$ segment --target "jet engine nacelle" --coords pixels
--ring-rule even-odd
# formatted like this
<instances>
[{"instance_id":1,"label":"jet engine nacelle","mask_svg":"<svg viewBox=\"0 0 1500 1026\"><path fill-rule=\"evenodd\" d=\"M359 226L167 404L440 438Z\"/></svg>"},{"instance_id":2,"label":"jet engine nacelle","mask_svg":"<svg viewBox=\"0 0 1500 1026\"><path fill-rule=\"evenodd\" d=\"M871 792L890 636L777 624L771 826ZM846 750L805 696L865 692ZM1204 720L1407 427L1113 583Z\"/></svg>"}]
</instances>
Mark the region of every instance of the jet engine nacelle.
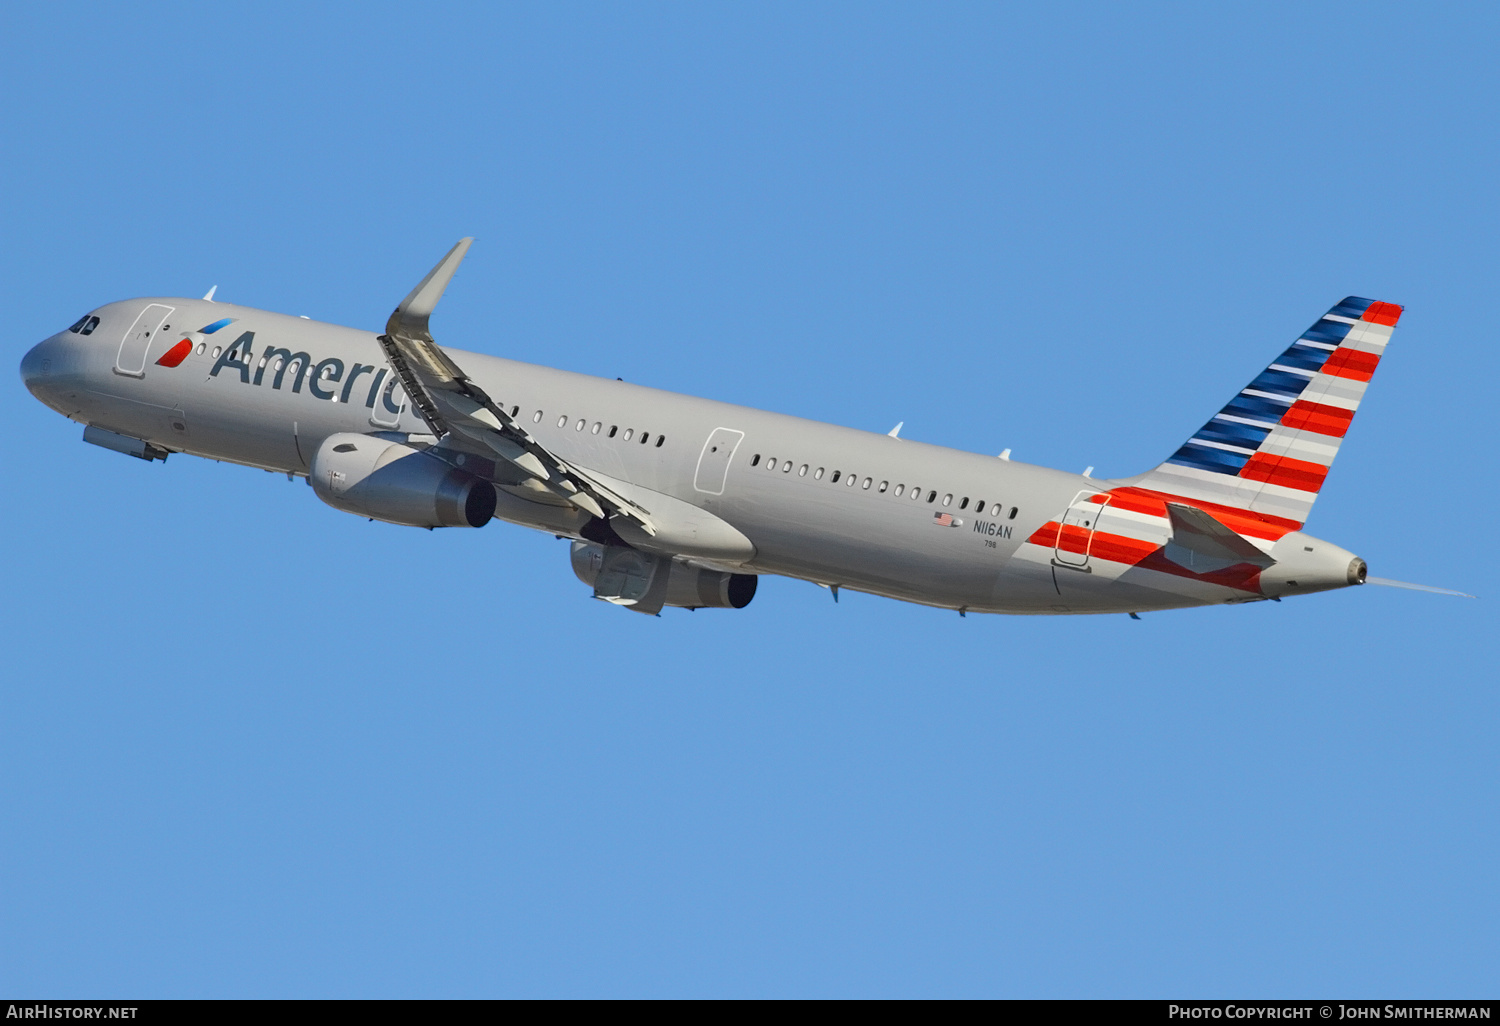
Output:
<instances>
[{"instance_id":1,"label":"jet engine nacelle","mask_svg":"<svg viewBox=\"0 0 1500 1026\"><path fill-rule=\"evenodd\" d=\"M491 519L498 503L493 485L412 447L370 435L339 432L326 438L313 457L308 481L320 499L337 509L392 523L420 527L481 527Z\"/></svg>"},{"instance_id":2,"label":"jet engine nacelle","mask_svg":"<svg viewBox=\"0 0 1500 1026\"><path fill-rule=\"evenodd\" d=\"M573 542L571 549L571 562L574 573L583 583L595 589L596 597L629 605L643 612L656 612L662 605L688 608L744 608L754 598L759 578L752 574L732 574L690 567L669 558L624 548L603 546L587 542ZM619 602L630 586L600 589L601 570L616 562L629 563L622 573L606 574L606 585L611 577L633 578L639 595L632 591L630 602ZM665 588L661 582L661 575L666 575Z\"/></svg>"}]
</instances>

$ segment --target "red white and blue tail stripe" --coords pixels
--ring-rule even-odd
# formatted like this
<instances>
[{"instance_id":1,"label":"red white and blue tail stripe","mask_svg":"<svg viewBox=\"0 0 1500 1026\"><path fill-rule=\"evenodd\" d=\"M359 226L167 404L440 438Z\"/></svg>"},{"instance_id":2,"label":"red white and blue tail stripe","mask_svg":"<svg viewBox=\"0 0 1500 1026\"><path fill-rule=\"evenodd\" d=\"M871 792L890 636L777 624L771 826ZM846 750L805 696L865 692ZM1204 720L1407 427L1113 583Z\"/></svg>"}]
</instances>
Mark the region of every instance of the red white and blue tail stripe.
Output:
<instances>
[{"instance_id":1,"label":"red white and blue tail stripe","mask_svg":"<svg viewBox=\"0 0 1500 1026\"><path fill-rule=\"evenodd\" d=\"M1140 488L1241 509L1301 525L1305 522L1402 310L1398 305L1350 296L1332 308L1180 448L1167 461L1132 484Z\"/></svg>"}]
</instances>

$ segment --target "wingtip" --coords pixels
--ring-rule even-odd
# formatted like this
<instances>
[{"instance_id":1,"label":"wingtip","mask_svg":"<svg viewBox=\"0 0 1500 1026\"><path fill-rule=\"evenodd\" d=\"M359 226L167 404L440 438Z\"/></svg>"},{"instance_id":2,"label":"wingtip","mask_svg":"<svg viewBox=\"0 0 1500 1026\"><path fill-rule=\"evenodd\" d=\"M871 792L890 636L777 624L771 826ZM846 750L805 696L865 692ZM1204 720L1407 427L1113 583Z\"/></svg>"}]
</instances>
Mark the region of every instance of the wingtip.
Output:
<instances>
[{"instance_id":1,"label":"wingtip","mask_svg":"<svg viewBox=\"0 0 1500 1026\"><path fill-rule=\"evenodd\" d=\"M417 338L432 341L426 325L430 316L474 240L469 236L458 241L396 308L387 323L387 335L403 328Z\"/></svg>"}]
</instances>

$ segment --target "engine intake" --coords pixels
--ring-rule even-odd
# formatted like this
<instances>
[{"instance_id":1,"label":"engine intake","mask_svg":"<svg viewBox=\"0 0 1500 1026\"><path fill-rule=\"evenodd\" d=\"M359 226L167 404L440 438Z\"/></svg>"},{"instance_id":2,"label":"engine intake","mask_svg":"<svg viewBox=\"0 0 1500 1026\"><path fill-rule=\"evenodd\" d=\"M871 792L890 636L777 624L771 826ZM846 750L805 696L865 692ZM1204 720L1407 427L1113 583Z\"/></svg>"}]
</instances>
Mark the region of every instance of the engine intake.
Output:
<instances>
[{"instance_id":1,"label":"engine intake","mask_svg":"<svg viewBox=\"0 0 1500 1026\"><path fill-rule=\"evenodd\" d=\"M327 437L314 455L308 479L318 497L331 506L344 511L400 525L424 527L480 527L489 522L496 510L497 498L493 485L411 446L364 434L338 433Z\"/></svg>"}]
</instances>

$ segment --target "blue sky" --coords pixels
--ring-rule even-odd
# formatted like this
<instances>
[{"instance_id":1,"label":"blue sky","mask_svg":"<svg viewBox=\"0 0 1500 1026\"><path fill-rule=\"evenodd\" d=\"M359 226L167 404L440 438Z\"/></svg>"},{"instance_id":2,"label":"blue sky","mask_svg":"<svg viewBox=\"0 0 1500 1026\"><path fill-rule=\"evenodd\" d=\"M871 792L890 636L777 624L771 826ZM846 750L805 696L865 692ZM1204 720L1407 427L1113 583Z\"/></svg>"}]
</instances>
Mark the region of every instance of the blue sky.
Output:
<instances>
[{"instance_id":1,"label":"blue sky","mask_svg":"<svg viewBox=\"0 0 1500 1026\"><path fill-rule=\"evenodd\" d=\"M1500 796L1493 598L1483 531L1498 497L1482 411L1494 408L1500 18L1489 5L752 5L31 5L11 12L0 121L0 232L9 360L102 302L139 295L202 295L373 329L457 237L479 238L433 321L445 343L846 424L1071 469L1126 476L1158 463L1331 303L1352 292L1408 308L1307 528L1366 557L1374 574L1480 592L1476 602L1371 587L1275 604L1111 618L970 618L772 578L749 609L640 617L588 600L557 540L508 526L431 533L369 523L322 506L301 482L182 456L151 466L91 446L9 377L0 406L8 452L0 701L0 989L13 994L181 996L1486 996L1500 979Z\"/></svg>"}]
</instances>

